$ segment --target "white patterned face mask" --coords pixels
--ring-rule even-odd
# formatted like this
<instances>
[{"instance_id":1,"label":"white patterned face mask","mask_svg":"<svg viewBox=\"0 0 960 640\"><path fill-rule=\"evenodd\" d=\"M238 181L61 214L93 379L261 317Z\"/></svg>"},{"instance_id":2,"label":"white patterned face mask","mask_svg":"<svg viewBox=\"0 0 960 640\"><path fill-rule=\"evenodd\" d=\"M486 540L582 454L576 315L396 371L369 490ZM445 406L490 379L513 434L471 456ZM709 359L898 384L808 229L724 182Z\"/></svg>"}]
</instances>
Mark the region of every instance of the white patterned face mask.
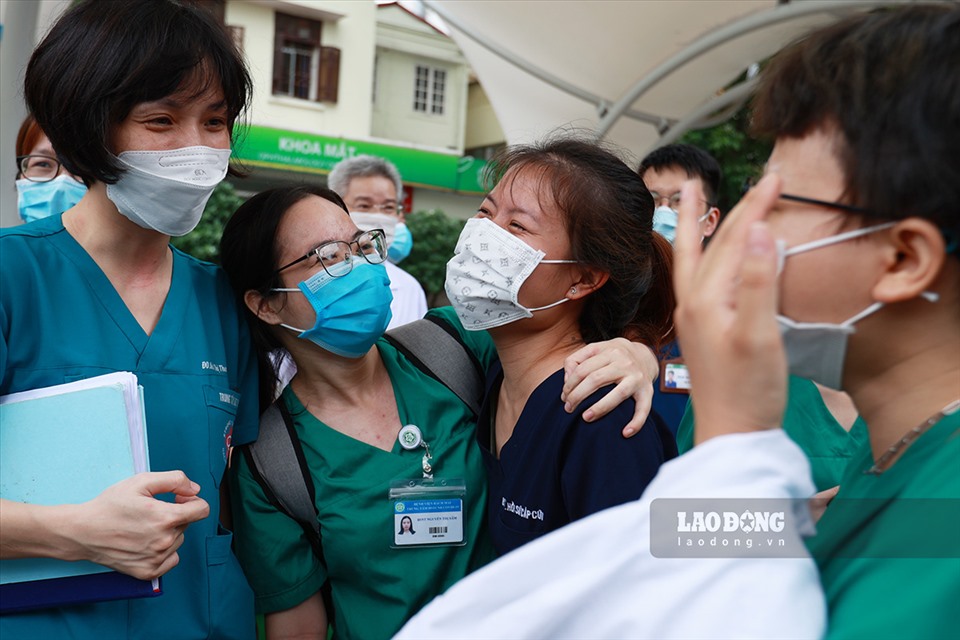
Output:
<instances>
[{"instance_id":1,"label":"white patterned face mask","mask_svg":"<svg viewBox=\"0 0 960 640\"><path fill-rule=\"evenodd\" d=\"M539 264L576 264L575 260L544 260L545 253L531 247L487 218L473 218L468 221L461 234L453 257L447 264L445 290L465 329L475 331L501 326L520 319L532 317L532 312L547 309L566 302L567 297L546 306L528 309L519 303L518 294L521 286Z\"/></svg>"}]
</instances>

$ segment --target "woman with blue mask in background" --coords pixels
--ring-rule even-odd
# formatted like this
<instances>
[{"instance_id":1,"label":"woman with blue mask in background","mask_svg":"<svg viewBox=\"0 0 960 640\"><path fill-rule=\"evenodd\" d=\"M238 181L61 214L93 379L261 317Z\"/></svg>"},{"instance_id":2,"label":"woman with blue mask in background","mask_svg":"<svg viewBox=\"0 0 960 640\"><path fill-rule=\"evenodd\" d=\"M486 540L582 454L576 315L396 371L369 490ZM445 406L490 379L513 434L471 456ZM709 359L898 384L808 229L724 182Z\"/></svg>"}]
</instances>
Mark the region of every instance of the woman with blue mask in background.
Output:
<instances>
[{"instance_id":1,"label":"woman with blue mask in background","mask_svg":"<svg viewBox=\"0 0 960 640\"><path fill-rule=\"evenodd\" d=\"M61 165L54 149L32 115L28 115L23 122L17 136L16 151L18 172L16 182L19 216L26 223L61 213L76 205L85 194L87 189L83 182Z\"/></svg>"},{"instance_id":2,"label":"woman with blue mask in background","mask_svg":"<svg viewBox=\"0 0 960 640\"><path fill-rule=\"evenodd\" d=\"M131 0L119 3L94 1L73 2L32 55L25 74L24 97L64 167L90 185L86 196L66 212L0 232L0 394L36 389L116 371L133 371L143 389L151 471L118 482L87 503L44 506L1 500L2 559L32 557L92 561L143 580L162 576L162 595L0 616L0 638L252 638L255 633L252 593L231 550L232 534L220 524L220 484L231 444L254 440L257 430L256 373L246 323L238 311L222 270L172 249L169 238L193 230L213 189L227 174L233 125L248 103L252 87L244 61L221 23L197 4L167 0Z\"/></svg>"},{"instance_id":3,"label":"woman with blue mask in background","mask_svg":"<svg viewBox=\"0 0 960 640\"><path fill-rule=\"evenodd\" d=\"M236 211L223 232L220 256L239 302L246 307L260 364L261 400L265 408L275 397L278 364L270 355L282 348L293 360L298 371L277 401L288 414L302 452L302 462L313 481L313 500L322 536L317 550L300 524L277 507L245 447L233 458L231 493L238 555L257 597L257 610L265 615L267 637L294 635L324 638L329 621L335 638L389 638L405 621L440 592L493 558L485 526L486 481L479 451L475 444L476 415L452 390L422 370L407 352L382 336L390 320L391 295L384 261L388 259L386 236L381 229L362 230L349 215L344 201L334 192L317 186L272 188L253 197ZM425 526L419 512L410 524L417 536L404 536L402 519L389 496L395 482L419 481L428 472L438 481L459 479L463 492L457 518L463 535L444 535L437 526ZM434 323L458 338L479 366L487 367L497 355L486 332L465 332L451 308L430 310L421 323ZM634 369L631 363L596 370L602 385ZM627 396L634 392L631 382L622 389ZM608 350L595 356L605 363ZM592 348L617 348L617 342ZM412 450L403 435L413 435Z\"/></svg>"}]
</instances>

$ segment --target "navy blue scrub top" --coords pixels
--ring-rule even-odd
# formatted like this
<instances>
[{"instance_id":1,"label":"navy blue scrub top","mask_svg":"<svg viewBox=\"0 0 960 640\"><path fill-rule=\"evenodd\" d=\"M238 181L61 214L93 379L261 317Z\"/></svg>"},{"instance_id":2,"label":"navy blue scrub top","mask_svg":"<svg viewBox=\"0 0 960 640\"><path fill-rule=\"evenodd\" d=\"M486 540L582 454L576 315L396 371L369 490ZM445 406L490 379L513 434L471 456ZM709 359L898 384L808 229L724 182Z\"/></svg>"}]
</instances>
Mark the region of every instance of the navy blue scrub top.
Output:
<instances>
[{"instance_id":1,"label":"navy blue scrub top","mask_svg":"<svg viewBox=\"0 0 960 640\"><path fill-rule=\"evenodd\" d=\"M566 412L560 399L564 378L563 369L554 373L538 386L528 400L510 439L503 445L498 459L491 450L492 420L503 375L501 364L496 362L487 376L487 391L478 421L478 442L483 453L489 481L488 522L495 549L501 555L573 521L609 507L637 499L656 474L661 464L677 456L675 439L661 419L652 413L638 434L628 440L621 435L622 428L632 418L635 404L630 398L604 417L591 423L583 422L582 413L611 390L612 386L600 389L583 402L572 415Z\"/></svg>"}]
</instances>

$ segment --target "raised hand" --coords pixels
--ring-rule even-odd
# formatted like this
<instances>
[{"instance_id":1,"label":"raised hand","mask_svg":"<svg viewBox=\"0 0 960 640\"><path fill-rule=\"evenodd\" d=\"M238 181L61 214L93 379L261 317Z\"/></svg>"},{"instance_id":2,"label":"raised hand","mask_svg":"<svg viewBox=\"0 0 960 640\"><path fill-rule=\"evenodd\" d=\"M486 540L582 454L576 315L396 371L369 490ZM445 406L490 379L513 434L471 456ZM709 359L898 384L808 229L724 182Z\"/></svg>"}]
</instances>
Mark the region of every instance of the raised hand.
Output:
<instances>
[{"instance_id":1,"label":"raised hand","mask_svg":"<svg viewBox=\"0 0 960 640\"><path fill-rule=\"evenodd\" d=\"M678 304L675 314L675 323L685 361L690 371L692 400L697 418L695 443L720 435L773 428L780 425L786 401L786 359L775 317L777 306L777 272L775 243L764 221L780 193L780 178L770 173L745 196L731 212L704 252L701 248L700 237L696 224L699 208L689 183L684 186L674 251L674 283Z\"/></svg>"}]
</instances>

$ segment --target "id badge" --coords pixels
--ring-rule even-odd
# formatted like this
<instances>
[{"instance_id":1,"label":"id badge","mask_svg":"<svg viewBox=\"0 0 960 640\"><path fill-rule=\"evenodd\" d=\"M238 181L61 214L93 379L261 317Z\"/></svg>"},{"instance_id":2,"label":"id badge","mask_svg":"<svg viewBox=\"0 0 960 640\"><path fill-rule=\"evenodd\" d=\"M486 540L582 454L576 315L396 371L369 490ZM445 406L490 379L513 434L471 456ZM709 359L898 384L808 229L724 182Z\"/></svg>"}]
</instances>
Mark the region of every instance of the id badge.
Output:
<instances>
[{"instance_id":1,"label":"id badge","mask_svg":"<svg viewBox=\"0 0 960 640\"><path fill-rule=\"evenodd\" d=\"M666 360L661 363L660 384L660 391L666 393L674 393L689 394L691 389L689 372L681 357L676 359Z\"/></svg>"},{"instance_id":2,"label":"id badge","mask_svg":"<svg viewBox=\"0 0 960 640\"><path fill-rule=\"evenodd\" d=\"M393 512L392 548L402 548L422 546L462 546L466 544L464 533L464 498L466 494L465 482L461 479L422 478L418 479L396 481L390 486L389 497Z\"/></svg>"}]
</instances>

